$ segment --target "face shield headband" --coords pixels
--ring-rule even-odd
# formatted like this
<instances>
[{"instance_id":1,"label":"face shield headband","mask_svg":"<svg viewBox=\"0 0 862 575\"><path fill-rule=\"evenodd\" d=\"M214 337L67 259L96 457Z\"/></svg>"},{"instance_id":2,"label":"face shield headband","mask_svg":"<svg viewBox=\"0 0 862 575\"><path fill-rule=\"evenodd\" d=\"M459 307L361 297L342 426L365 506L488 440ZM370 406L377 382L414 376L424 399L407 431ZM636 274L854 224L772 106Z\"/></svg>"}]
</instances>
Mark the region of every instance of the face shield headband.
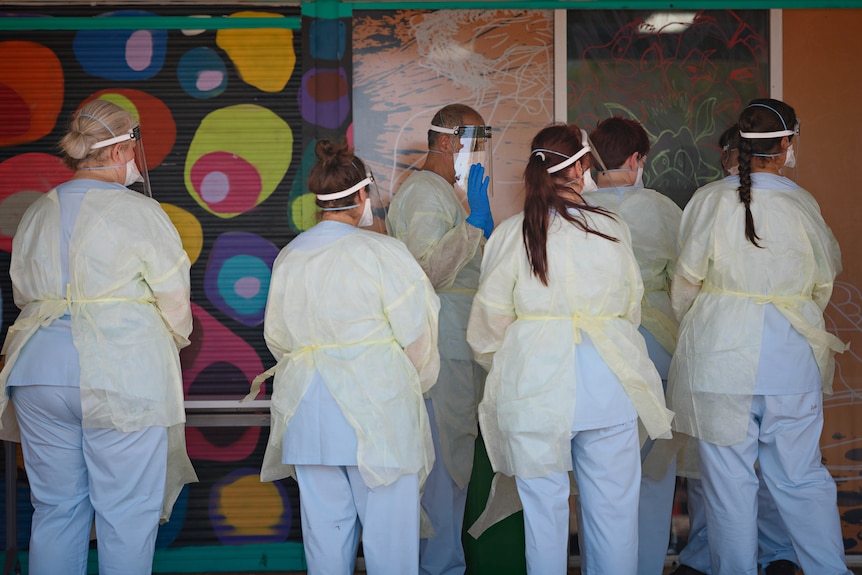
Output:
<instances>
[{"instance_id":1,"label":"face shield headband","mask_svg":"<svg viewBox=\"0 0 862 575\"><path fill-rule=\"evenodd\" d=\"M429 130L440 133L459 136L459 138L482 139L491 139L492 127L490 126L457 126L453 128L449 128L441 126L432 125L430 125Z\"/></svg>"},{"instance_id":2,"label":"face shield headband","mask_svg":"<svg viewBox=\"0 0 862 575\"><path fill-rule=\"evenodd\" d=\"M739 132L740 137L748 139L765 139L778 137L800 135L800 123L798 118L792 130L788 129L785 121L782 115L772 107L765 104L758 103L752 104L748 107L764 107L774 112L779 118L785 130L766 132Z\"/></svg>"},{"instance_id":3,"label":"face shield headband","mask_svg":"<svg viewBox=\"0 0 862 575\"><path fill-rule=\"evenodd\" d=\"M364 187L373 183L374 182L373 177L369 174L368 176L356 184L344 190L328 194L317 194L316 199L323 201L328 201L340 199L351 195L359 191ZM324 211L335 211L349 209L356 206L352 206L333 208L320 208Z\"/></svg>"},{"instance_id":4,"label":"face shield headband","mask_svg":"<svg viewBox=\"0 0 862 575\"><path fill-rule=\"evenodd\" d=\"M748 107L763 107L772 111L778 116L785 130L761 133L757 132L740 132L740 137L748 139L761 139L797 136L797 146L799 145L800 123L798 117L792 130L787 128L786 122L779 112L766 104L756 103ZM777 153L768 154L760 153L751 154L754 156L761 157L777 157L786 154L784 167L795 168L797 165L797 160L798 150L795 150L792 142L787 149Z\"/></svg>"},{"instance_id":5,"label":"face shield headband","mask_svg":"<svg viewBox=\"0 0 862 575\"><path fill-rule=\"evenodd\" d=\"M362 215L357 223L357 227L385 233L385 227L381 229L380 222L385 221L385 209L373 175L369 172L363 180L344 190L327 194L317 194L316 199L323 201L331 201L351 196L366 187L367 195ZM330 212L350 210L362 204L356 203L348 206L320 208L323 212Z\"/></svg>"},{"instance_id":6,"label":"face shield headband","mask_svg":"<svg viewBox=\"0 0 862 575\"><path fill-rule=\"evenodd\" d=\"M485 125L466 125L450 128L431 124L428 130L453 136L457 139L452 148L453 166L456 192L463 204L467 199L469 182L469 173L472 166L478 164L482 166L485 175L491 176L486 193L492 198L494 184L491 146L489 145L493 127ZM428 150L432 152L443 153L436 150Z\"/></svg>"},{"instance_id":7,"label":"face shield headband","mask_svg":"<svg viewBox=\"0 0 862 575\"><path fill-rule=\"evenodd\" d=\"M135 190L149 197L152 197L150 182L148 172L148 168L144 151L139 124L134 126L130 132L118 136L100 119L89 114L80 114L80 116L91 118L102 124L105 128L113 137L108 139L97 142L91 146L91 150L101 149L109 146L129 140L135 140L134 153L134 159L126 164L127 174L127 179L125 183L126 187L131 187L136 184L140 183L142 189ZM129 172L133 168L136 173L130 175ZM134 162L134 166L130 165Z\"/></svg>"},{"instance_id":8,"label":"face shield headband","mask_svg":"<svg viewBox=\"0 0 862 575\"><path fill-rule=\"evenodd\" d=\"M547 169L548 174L552 174L562 170L572 165L585 155L591 151L590 146L586 146L572 156L568 156L554 150L542 149L531 150L531 155L539 156L544 162L546 158L545 153L550 153L567 158L567 159Z\"/></svg>"}]
</instances>

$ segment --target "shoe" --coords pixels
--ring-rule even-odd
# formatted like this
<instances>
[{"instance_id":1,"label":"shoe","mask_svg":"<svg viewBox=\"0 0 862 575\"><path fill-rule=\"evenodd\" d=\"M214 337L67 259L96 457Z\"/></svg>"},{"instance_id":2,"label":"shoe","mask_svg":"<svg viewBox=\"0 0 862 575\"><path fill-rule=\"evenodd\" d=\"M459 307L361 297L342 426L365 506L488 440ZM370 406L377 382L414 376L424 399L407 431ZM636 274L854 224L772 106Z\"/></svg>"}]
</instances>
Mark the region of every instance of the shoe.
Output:
<instances>
[{"instance_id":1,"label":"shoe","mask_svg":"<svg viewBox=\"0 0 862 575\"><path fill-rule=\"evenodd\" d=\"M680 564L678 568L669 575L707 575L703 572L683 564Z\"/></svg>"},{"instance_id":2,"label":"shoe","mask_svg":"<svg viewBox=\"0 0 862 575\"><path fill-rule=\"evenodd\" d=\"M764 573L766 575L796 575L797 571L797 566L789 560L779 560L771 563L765 568Z\"/></svg>"}]
</instances>

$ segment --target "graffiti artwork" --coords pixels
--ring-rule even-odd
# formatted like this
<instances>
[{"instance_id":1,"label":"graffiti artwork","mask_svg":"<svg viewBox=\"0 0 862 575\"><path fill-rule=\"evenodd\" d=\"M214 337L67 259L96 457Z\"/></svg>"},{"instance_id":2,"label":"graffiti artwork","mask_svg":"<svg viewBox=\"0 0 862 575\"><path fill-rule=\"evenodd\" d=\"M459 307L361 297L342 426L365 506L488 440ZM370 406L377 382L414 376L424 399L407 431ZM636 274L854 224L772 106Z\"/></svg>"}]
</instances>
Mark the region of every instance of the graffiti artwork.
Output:
<instances>
[{"instance_id":1,"label":"graffiti artwork","mask_svg":"<svg viewBox=\"0 0 862 575\"><path fill-rule=\"evenodd\" d=\"M92 98L108 99L131 112L140 122L146 148L153 193L173 221L193 264L191 273L194 326L192 345L181 352L186 398L242 398L248 391L251 380L274 362L262 338L262 322L272 264L280 248L296 234L288 219L290 190L299 165L302 124L298 99L301 80L297 63L299 39L290 28L208 29L204 25L188 29L128 30L93 29L43 32L8 29L0 34L0 257L5 327L15 318L8 272L11 240L21 215L33 200L72 175L59 161L56 146L71 113ZM296 482L260 483L258 473L269 430L265 427L188 427L187 447L201 481L184 489L170 522L160 528L156 565L166 553L176 562L198 550L240 545L281 544L289 547L293 556L302 555ZM37 16L47 18L90 15L97 18L202 16L209 17L282 19L299 14L279 9L262 12L213 12L166 10L85 11L81 9L0 13L0 17ZM26 550L30 519L19 521L18 547ZM33 513L25 497L20 497L21 513ZM26 476L19 469L19 491L26 491ZM270 564L279 552L269 549ZM302 567L301 560L284 568Z\"/></svg>"}]
</instances>

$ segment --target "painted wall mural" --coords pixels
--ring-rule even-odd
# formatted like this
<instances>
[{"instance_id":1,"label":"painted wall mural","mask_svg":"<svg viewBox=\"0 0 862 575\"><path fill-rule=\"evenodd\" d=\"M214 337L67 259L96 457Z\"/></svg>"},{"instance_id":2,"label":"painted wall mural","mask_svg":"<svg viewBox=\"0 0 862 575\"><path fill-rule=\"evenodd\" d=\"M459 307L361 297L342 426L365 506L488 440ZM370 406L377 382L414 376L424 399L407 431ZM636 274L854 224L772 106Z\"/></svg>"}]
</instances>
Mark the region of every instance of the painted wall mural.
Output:
<instances>
[{"instance_id":1,"label":"painted wall mural","mask_svg":"<svg viewBox=\"0 0 862 575\"><path fill-rule=\"evenodd\" d=\"M253 378L274 362L262 338L262 323L272 264L279 250L297 233L289 218L289 197L303 160L299 142L303 124L299 94L304 82L296 62L301 55L300 37L287 28L205 30L158 30L0 31L0 283L4 304L4 328L16 318L8 276L10 243L20 217L33 200L72 175L58 159L56 147L71 113L92 98L108 99L131 112L140 121L153 192L175 224L192 262L193 344L181 353L186 398L242 398ZM183 549L259 544L280 544L301 549L296 482L260 483L258 473L269 428L253 427L187 427L188 449L201 481L183 490L171 522L160 528L157 555L167 552L180 561ZM289 15L298 19L298 10L274 9L263 12L202 12L189 9L128 10L114 11L57 9L34 13L32 8L13 16L75 17L186 16L283 19ZM26 548L29 531L26 479L19 469L19 501L19 547ZM295 561L283 569L303 568Z\"/></svg>"},{"instance_id":2,"label":"painted wall mural","mask_svg":"<svg viewBox=\"0 0 862 575\"><path fill-rule=\"evenodd\" d=\"M568 11L567 16L567 94L568 120L590 131L600 119L616 115L639 120L649 133L652 146L644 174L645 184L667 195L683 206L696 188L720 177L718 137L737 117L749 100L767 95L769 83L768 54L768 11L647 12L627 11Z\"/></svg>"},{"instance_id":3,"label":"painted wall mural","mask_svg":"<svg viewBox=\"0 0 862 575\"><path fill-rule=\"evenodd\" d=\"M272 262L279 248L316 221L312 195L305 193L304 178L313 163L315 138L345 134L374 170L382 192L390 194L423 157L430 116L445 103L460 102L476 107L493 127L495 193L491 204L497 221L521 210L520 178L533 134L553 119L553 14L549 11L357 11L352 21L303 19L303 35L284 29L207 31L204 19L218 16L282 18L299 14L275 7L263 11L217 12L190 8L122 11L32 7L12 13L0 7L0 16L201 16L202 27L174 30L0 31L0 278L4 328L16 317L8 275L10 243L20 217L33 200L72 175L56 157L56 144L71 113L90 98L108 98L134 113L141 121L154 192L177 227L193 264L194 336L182 357L187 398L243 396L252 377L273 363L262 339L261 320ZM749 98L765 94L768 86L768 22L765 11L705 12L656 20L649 13L572 11L568 14L568 119L590 129L598 119L617 112L643 121L654 143L645 181L684 205L694 188L718 176L718 136ZM156 572L174 572L186 557L200 565L216 560L224 570L302 569L298 495L294 481L262 484L256 478L268 430L260 427L205 427L188 429L188 447L202 482L186 488L177 502L172 520L159 530ZM860 546L862 454L857 437L845 424L855 408L860 358L855 346L839 359L834 396L828 402L823 455L838 482L848 551ZM860 339L862 298L856 286L840 282L827 312L831 329L845 340ZM29 531L28 489L20 473L18 489L18 542L25 548ZM225 546L247 563L232 563L217 552ZM277 563L279 548L293 563Z\"/></svg>"},{"instance_id":4,"label":"painted wall mural","mask_svg":"<svg viewBox=\"0 0 862 575\"><path fill-rule=\"evenodd\" d=\"M427 132L433 113L448 103L468 104L481 113L486 123L492 126L494 195L491 199L492 211L497 222L521 210L523 203L521 177L529 152L529 142L537 131L554 120L553 13L549 11L498 10L460 10L420 11L401 10L395 11L354 12L354 137L357 154L371 165L381 193L390 197L409 173L420 165L427 150Z\"/></svg>"},{"instance_id":5,"label":"painted wall mural","mask_svg":"<svg viewBox=\"0 0 862 575\"><path fill-rule=\"evenodd\" d=\"M824 430L821 437L821 449L824 462L837 483L839 511L841 515L846 554L862 554L862 483L862 438L859 431L859 402L862 386L859 374L862 369L862 355L859 350L862 345L862 294L858 286L846 281L838 281L835 285L832 297L825 313L827 329L852 346L838 357L832 395L824 400ZM845 267L850 267L850 263L845 256Z\"/></svg>"},{"instance_id":6,"label":"painted wall mural","mask_svg":"<svg viewBox=\"0 0 862 575\"><path fill-rule=\"evenodd\" d=\"M421 166L427 149L427 130L434 112L449 103L463 103L475 108L492 128L494 196L490 198L495 221L499 222L523 209L521 177L529 155L529 143L537 131L554 120L554 22L553 11L497 10L452 10L430 11L398 10L394 11L355 11L353 21L354 138L357 154L371 166L381 192L386 198L397 192L398 185L415 169ZM517 514L487 532L477 540L465 535L464 542L468 572L505 573L525 572L523 521ZM493 474L482 444L477 441L476 461L467 497L465 525L470 526L483 510Z\"/></svg>"},{"instance_id":7,"label":"painted wall mural","mask_svg":"<svg viewBox=\"0 0 862 575\"><path fill-rule=\"evenodd\" d=\"M567 104L569 120L591 130L599 120L616 114L643 122L653 144L644 176L645 184L663 192L683 207L696 188L720 177L720 151L716 143L723 130L733 123L750 99L769 95L769 23L767 11L712 11L665 13L626 11L569 11L568 16ZM858 351L862 322L862 296L858 287L846 281L838 281L826 313L827 328L852 346L846 353L838 355L833 395L824 401L825 423L821 441L823 460L837 482L846 551L849 555L862 552L862 487L858 486L862 475L862 450L858 429L859 370L862 359ZM819 174L813 175L811 188L823 206L836 199L823 195ZM807 170L835 157L827 150L821 159L809 156ZM841 219L826 217L833 227L845 225ZM819 69L819 63L794 69ZM815 99L819 107L821 94L818 85ZM849 245L839 236L845 251ZM845 269L851 264L845 255Z\"/></svg>"}]
</instances>

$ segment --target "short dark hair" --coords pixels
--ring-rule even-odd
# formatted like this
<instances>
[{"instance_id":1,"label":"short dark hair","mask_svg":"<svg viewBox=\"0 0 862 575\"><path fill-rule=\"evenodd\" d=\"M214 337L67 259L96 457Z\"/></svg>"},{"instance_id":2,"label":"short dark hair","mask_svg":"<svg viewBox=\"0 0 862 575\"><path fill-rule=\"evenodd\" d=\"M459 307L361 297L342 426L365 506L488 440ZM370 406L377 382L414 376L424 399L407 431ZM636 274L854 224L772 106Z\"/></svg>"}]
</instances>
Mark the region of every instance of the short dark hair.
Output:
<instances>
[{"instance_id":1,"label":"short dark hair","mask_svg":"<svg viewBox=\"0 0 862 575\"><path fill-rule=\"evenodd\" d=\"M638 121L615 116L600 122L590 135L590 139L597 154L605 164L606 169L617 169L634 153L638 153L641 157L649 153L650 147L649 137L642 125Z\"/></svg>"}]
</instances>

